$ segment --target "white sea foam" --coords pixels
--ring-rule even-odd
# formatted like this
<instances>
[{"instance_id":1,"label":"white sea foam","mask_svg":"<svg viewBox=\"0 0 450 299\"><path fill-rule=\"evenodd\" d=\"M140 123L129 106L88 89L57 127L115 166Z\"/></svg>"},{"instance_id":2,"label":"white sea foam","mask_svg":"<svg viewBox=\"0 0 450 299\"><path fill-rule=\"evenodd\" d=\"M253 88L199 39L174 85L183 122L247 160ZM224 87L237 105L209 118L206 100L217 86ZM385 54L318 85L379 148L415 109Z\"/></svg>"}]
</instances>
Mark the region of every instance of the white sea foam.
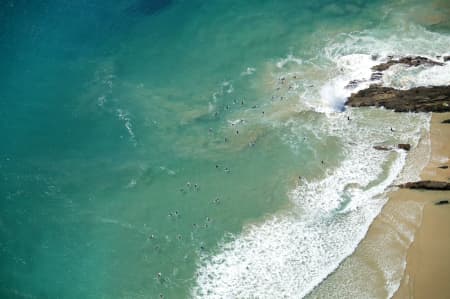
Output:
<instances>
[{"instance_id":1,"label":"white sea foam","mask_svg":"<svg viewBox=\"0 0 450 299\"><path fill-rule=\"evenodd\" d=\"M298 64L296 65L301 65L302 63L302 59L296 57L291 54L289 54L286 58L280 59L276 64L277 67L281 69L282 68L287 64L292 62L293 63Z\"/></svg>"},{"instance_id":2,"label":"white sea foam","mask_svg":"<svg viewBox=\"0 0 450 299\"><path fill-rule=\"evenodd\" d=\"M120 108L116 110L118 118L125 123L124 124L124 125L130 137L130 139L133 143L135 145L137 144L135 135L133 131L133 126L128 112Z\"/></svg>"},{"instance_id":3,"label":"white sea foam","mask_svg":"<svg viewBox=\"0 0 450 299\"><path fill-rule=\"evenodd\" d=\"M444 53L450 45L450 38L438 36L419 27L413 30L420 35L412 39L411 32L407 31L391 38L369 32L356 33L339 36L324 49L321 58L329 61L326 80L305 79L299 91L301 107L327 113L328 117L322 122L320 127L311 130L319 139L321 134L325 136L336 136L344 145L345 158L336 168L328 170L325 178L304 183L290 193L294 208L288 213L281 213L271 217L264 222L247 227L241 235L237 236L231 241L221 244L219 252L213 256L203 256L197 272L197 283L192 290L192 297L206 298L300 298L307 294L339 266L344 259L351 254L386 201L385 191L394 183L406 163L407 155L404 151L383 152L373 150L373 144L382 143L389 139L417 145L423 132L428 129L429 117L422 114L412 115L406 114L396 115L392 112L377 110L349 110L352 120L348 121L346 117L335 111L341 111L346 98L353 92L370 85L371 67L385 60L388 55L436 55ZM449 70L445 68L416 69L401 87L430 84L429 77L437 78L432 83L448 80L444 73ZM383 270L389 296L397 289L401 278L387 263ZM324 66L313 62L305 66L300 59L288 56L275 64L282 69L290 60L302 67L316 68L319 73ZM287 140L302 139L300 132L309 129L299 125ZM357 86L350 88L346 86L350 80L359 80ZM381 83L392 86L389 73ZM284 124L295 128L297 123L293 120ZM401 77L402 73L394 68L392 72ZM388 130L389 126L397 128L394 132ZM407 235L408 243L413 235Z\"/></svg>"},{"instance_id":4,"label":"white sea foam","mask_svg":"<svg viewBox=\"0 0 450 299\"><path fill-rule=\"evenodd\" d=\"M354 113L351 124L340 114L329 115L328 122L317 129L328 135L340 136L346 142L351 142L359 146L348 146L345 160L322 180L307 182L291 192L291 198L295 207L292 214L275 216L261 224L248 227L244 233L233 241L222 245L221 251L212 258L205 256L198 272L197 286L193 291L193 295L202 298L271 298L275 297L296 298L304 296L338 266L345 257L352 253L355 247L364 236L369 225L380 210L386 199L382 194L400 173L406 158L406 153L402 151L391 153L397 156L384 177L378 184L370 184L383 174L382 163L390 154L373 150L367 140L376 141L384 140L387 129L379 126L365 127L361 126L367 116ZM422 126L424 118L413 124L404 116L405 126L403 133L415 132L416 126ZM418 140L413 133L410 141L414 144Z\"/></svg>"}]
</instances>

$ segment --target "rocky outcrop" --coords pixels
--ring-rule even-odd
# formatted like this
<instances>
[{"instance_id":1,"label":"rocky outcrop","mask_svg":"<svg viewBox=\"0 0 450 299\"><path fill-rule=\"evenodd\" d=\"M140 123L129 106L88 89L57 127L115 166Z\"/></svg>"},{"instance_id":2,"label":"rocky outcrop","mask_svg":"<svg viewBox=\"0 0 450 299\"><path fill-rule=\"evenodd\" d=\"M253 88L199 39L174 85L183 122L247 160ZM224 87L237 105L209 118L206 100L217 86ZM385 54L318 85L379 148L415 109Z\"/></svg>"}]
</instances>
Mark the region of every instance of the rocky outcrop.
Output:
<instances>
[{"instance_id":1,"label":"rocky outcrop","mask_svg":"<svg viewBox=\"0 0 450 299\"><path fill-rule=\"evenodd\" d=\"M383 145L377 145L373 146L374 149L382 151L388 151L393 149L392 147ZM409 151L411 149L411 145L409 144L399 144L398 143L397 148L402 149L406 151Z\"/></svg>"},{"instance_id":2,"label":"rocky outcrop","mask_svg":"<svg viewBox=\"0 0 450 299\"><path fill-rule=\"evenodd\" d=\"M397 187L404 188L413 189L434 190L450 190L450 183L447 182L435 181L426 180L426 181L409 182L405 184L401 184Z\"/></svg>"},{"instance_id":3,"label":"rocky outcrop","mask_svg":"<svg viewBox=\"0 0 450 299\"><path fill-rule=\"evenodd\" d=\"M404 151L409 151L411 149L411 145L409 144L398 144L398 148L401 149L406 150Z\"/></svg>"},{"instance_id":4,"label":"rocky outcrop","mask_svg":"<svg viewBox=\"0 0 450 299\"><path fill-rule=\"evenodd\" d=\"M398 64L404 64L409 66L430 65L430 66L437 65L441 66L444 64L443 63L435 61L425 57L419 56L415 56L417 57L404 57L397 60L391 59L385 63L380 64L373 67L372 66L372 70L380 72L388 69L392 66Z\"/></svg>"},{"instance_id":5,"label":"rocky outcrop","mask_svg":"<svg viewBox=\"0 0 450 299\"><path fill-rule=\"evenodd\" d=\"M370 87L353 94L347 100L346 105L354 107L362 107L367 106L384 107L388 109L392 109L397 112L450 112L450 86L417 87L407 90L398 90L393 88L385 87L378 85L371 85Z\"/></svg>"},{"instance_id":6,"label":"rocky outcrop","mask_svg":"<svg viewBox=\"0 0 450 299\"><path fill-rule=\"evenodd\" d=\"M377 150L386 151L388 151L392 149L392 148L385 146L378 145L373 147L373 148Z\"/></svg>"}]
</instances>

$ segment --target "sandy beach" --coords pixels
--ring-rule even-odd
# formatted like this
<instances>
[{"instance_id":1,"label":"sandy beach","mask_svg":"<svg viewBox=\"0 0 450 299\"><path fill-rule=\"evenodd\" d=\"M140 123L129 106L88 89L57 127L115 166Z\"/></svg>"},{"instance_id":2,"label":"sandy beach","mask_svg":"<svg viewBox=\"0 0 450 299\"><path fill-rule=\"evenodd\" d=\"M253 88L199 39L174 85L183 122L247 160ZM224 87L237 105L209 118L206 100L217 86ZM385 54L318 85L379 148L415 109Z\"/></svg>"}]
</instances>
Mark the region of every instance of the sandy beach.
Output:
<instances>
[{"instance_id":1,"label":"sandy beach","mask_svg":"<svg viewBox=\"0 0 450 299\"><path fill-rule=\"evenodd\" d=\"M399 289L393 298L450 298L450 250L450 205L434 205L437 200L450 199L450 191L442 192L403 190L392 193L390 204L397 204L405 199L416 201L424 204L420 224L414 235L414 240L407 252L407 260L406 269ZM431 157L428 164L421 173L421 179L447 181L450 177L450 168L443 169L438 166L449 165L450 145L450 124L441 124L442 120L450 119L450 113L439 114L435 113L432 117L430 134L431 140Z\"/></svg>"}]
</instances>

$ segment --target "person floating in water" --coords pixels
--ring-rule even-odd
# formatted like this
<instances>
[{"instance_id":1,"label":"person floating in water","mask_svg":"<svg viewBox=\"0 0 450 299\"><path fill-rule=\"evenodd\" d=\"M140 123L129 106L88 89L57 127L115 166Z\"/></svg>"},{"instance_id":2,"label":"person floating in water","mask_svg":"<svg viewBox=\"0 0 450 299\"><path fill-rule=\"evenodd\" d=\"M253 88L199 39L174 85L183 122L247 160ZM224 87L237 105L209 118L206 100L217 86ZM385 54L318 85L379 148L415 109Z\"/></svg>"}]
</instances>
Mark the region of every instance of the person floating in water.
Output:
<instances>
[{"instance_id":1,"label":"person floating in water","mask_svg":"<svg viewBox=\"0 0 450 299\"><path fill-rule=\"evenodd\" d=\"M163 281L162 273L160 272L158 272L156 276L156 280L157 278L158 282L163 283L164 279Z\"/></svg>"}]
</instances>

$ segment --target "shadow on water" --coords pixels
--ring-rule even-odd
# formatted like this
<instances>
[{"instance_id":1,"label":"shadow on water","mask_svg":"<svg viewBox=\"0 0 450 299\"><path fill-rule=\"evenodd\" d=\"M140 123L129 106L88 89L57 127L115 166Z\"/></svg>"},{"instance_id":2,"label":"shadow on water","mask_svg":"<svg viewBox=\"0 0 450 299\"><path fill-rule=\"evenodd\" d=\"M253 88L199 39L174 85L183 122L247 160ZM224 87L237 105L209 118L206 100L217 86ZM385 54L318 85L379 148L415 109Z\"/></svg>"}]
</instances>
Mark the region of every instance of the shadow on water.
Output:
<instances>
[{"instance_id":1,"label":"shadow on water","mask_svg":"<svg viewBox=\"0 0 450 299\"><path fill-rule=\"evenodd\" d=\"M127 9L127 12L131 13L147 15L153 15L158 13L166 8L172 4L172 0L136 0L136 2Z\"/></svg>"}]
</instances>

